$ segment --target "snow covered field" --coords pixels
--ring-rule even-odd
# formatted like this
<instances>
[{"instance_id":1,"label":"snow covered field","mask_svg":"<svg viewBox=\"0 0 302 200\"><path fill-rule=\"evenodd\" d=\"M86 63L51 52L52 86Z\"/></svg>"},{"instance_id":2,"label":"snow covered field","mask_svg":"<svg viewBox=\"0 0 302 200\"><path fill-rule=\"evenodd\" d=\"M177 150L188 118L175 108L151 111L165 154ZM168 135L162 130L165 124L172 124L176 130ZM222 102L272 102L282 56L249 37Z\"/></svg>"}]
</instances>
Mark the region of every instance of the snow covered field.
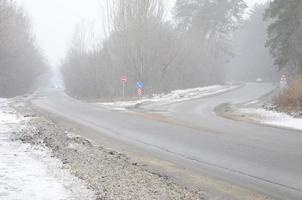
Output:
<instances>
[{"instance_id":1,"label":"snow covered field","mask_svg":"<svg viewBox=\"0 0 302 200\"><path fill-rule=\"evenodd\" d=\"M71 200L94 199L94 195L92 191L88 190L84 183L79 179L70 174L68 170L63 168L61 162L56 159L51 157L51 153L47 149L35 147L12 140L13 132L20 130L22 128L26 128L24 124L26 124L25 119L17 115L13 110L8 107L8 101L2 98L0 101L0 199L11 200Z\"/></svg>"},{"instance_id":2,"label":"snow covered field","mask_svg":"<svg viewBox=\"0 0 302 200\"><path fill-rule=\"evenodd\" d=\"M236 88L240 86L236 85L214 85L212 86L211 86L196 88L181 90L177 90L170 92L172 93L164 94L159 94L155 95L154 94L152 98L143 98L139 100L133 101L110 102L108 103L99 103L99 105L101 105L105 107L106 108L113 110L125 110L128 108L133 108L138 106L151 104L155 104L158 106L181 102L184 101L196 99L222 93Z\"/></svg>"},{"instance_id":3,"label":"snow covered field","mask_svg":"<svg viewBox=\"0 0 302 200\"><path fill-rule=\"evenodd\" d=\"M262 108L243 108L239 110L239 112L244 114L251 115L254 120L258 121L263 124L271 125L279 127L294 129L302 131L302 119L298 118L295 118L289 115L284 113L280 113L273 111L269 111Z\"/></svg>"}]
</instances>

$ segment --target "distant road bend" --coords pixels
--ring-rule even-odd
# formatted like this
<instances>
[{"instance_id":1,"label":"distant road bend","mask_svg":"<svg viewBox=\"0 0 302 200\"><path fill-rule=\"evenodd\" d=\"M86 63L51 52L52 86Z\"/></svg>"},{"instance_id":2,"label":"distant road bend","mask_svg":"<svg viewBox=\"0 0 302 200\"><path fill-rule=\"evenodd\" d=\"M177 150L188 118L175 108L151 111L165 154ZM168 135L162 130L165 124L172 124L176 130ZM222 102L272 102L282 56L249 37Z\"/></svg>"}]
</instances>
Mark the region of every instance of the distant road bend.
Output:
<instances>
[{"instance_id":1,"label":"distant road bend","mask_svg":"<svg viewBox=\"0 0 302 200\"><path fill-rule=\"evenodd\" d=\"M52 89L43 89L32 99L32 103L39 108L86 127L93 128L100 135L104 134L126 145L136 146L143 151L154 153L163 160L172 161L176 164L189 170L196 169L223 180L264 194L277 199L302 200L302 133L293 131L226 119L216 115L213 109L224 103L241 103L257 99L273 90L273 84L257 83L249 83L240 88L215 96L165 106L165 116L172 122L159 120L146 113L125 112L109 111L93 104L75 100L60 91ZM97 142L98 135L94 135L92 139Z\"/></svg>"}]
</instances>

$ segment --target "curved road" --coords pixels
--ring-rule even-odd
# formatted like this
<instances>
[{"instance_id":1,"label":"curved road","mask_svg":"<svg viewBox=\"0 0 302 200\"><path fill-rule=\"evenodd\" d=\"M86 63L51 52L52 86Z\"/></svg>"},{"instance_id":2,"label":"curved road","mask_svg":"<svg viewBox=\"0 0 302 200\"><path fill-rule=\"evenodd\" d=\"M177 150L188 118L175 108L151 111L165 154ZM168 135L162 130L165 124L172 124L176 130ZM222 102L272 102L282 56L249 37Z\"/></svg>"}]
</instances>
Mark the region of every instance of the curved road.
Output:
<instances>
[{"instance_id":1,"label":"curved road","mask_svg":"<svg viewBox=\"0 0 302 200\"><path fill-rule=\"evenodd\" d=\"M219 179L251 189L277 199L302 200L302 134L299 132L230 120L217 116L214 111L215 107L225 103L241 103L260 98L273 89L272 84L247 84L241 88L219 95L165 106L166 113L160 114L129 112L118 112L106 110L93 104L86 103L75 100L56 90L46 89L38 92L32 103L42 109L86 127L92 128L97 131L100 135L104 134L126 144L136 146L143 150L153 152L163 160L173 161L177 165L191 169L197 169ZM96 135L92 136L95 141L102 140Z\"/></svg>"}]
</instances>

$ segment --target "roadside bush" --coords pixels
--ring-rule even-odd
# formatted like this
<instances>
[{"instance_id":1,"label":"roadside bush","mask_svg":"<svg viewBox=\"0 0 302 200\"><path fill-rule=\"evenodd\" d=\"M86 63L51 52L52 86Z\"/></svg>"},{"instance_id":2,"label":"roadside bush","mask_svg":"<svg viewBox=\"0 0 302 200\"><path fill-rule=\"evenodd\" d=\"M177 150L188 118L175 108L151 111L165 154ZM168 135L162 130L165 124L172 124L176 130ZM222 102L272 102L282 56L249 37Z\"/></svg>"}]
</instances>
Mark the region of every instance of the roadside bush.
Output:
<instances>
[{"instance_id":1,"label":"roadside bush","mask_svg":"<svg viewBox=\"0 0 302 200\"><path fill-rule=\"evenodd\" d=\"M281 94L274 99L274 103L278 106L280 110L287 112L298 112L302 111L302 79L300 78L293 81L289 84L288 88L281 92Z\"/></svg>"}]
</instances>

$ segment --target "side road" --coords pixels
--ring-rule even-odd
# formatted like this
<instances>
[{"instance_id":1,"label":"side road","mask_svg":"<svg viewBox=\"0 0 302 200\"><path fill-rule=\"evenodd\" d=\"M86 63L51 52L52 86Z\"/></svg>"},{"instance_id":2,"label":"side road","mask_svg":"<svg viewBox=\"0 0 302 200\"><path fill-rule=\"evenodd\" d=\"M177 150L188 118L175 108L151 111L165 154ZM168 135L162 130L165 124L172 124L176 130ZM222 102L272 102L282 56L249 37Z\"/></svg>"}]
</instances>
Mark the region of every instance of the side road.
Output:
<instances>
[{"instance_id":1,"label":"side road","mask_svg":"<svg viewBox=\"0 0 302 200\"><path fill-rule=\"evenodd\" d=\"M72 173L87 183L90 189L94 191L98 199L133 199L137 200L160 199L208 199L203 191L193 191L176 184L166 176L164 176L148 171L137 163L135 163L122 154L103 148L84 138L74 135L74 130L66 130L66 128L58 126L49 119L30 109L30 107L21 99L12 105L16 110L26 116L31 116L27 122L32 129L18 133L18 139L25 143L29 143L35 146L45 146L51 150L54 157L60 159L66 168L69 168Z\"/></svg>"},{"instance_id":2,"label":"side road","mask_svg":"<svg viewBox=\"0 0 302 200\"><path fill-rule=\"evenodd\" d=\"M169 105L165 108L166 112L141 113L137 112L123 112L112 111L99 107L94 104L79 101L67 96L64 92L48 89L41 91L30 100L34 108L43 114L48 114L58 124L65 123L63 127L81 128L78 134L93 141L102 146L122 152L130 158L134 157L127 152L129 150L157 161L152 163L147 162L147 167L158 163L167 171L160 171L170 176L180 184L185 184L190 189L194 183L209 194L208 188L204 187L205 182L213 186L212 181L205 181L209 177L229 183L231 187L225 187L225 184L218 188L219 192L226 193L238 199L256 199L254 195L260 195L259 199L264 199L268 196L277 199L301 199L301 161L300 157L301 143L301 136L290 131L225 119L216 115L214 109L223 103L237 104L260 98L274 89L274 85L267 83L247 83L242 87L223 94ZM235 185L248 190L245 198L242 193L238 194L238 189L233 190ZM108 145L103 143L105 137L113 143ZM177 180L186 181L186 183L180 183ZM118 149L114 144L118 143ZM214 179L214 184L218 183ZM226 199L224 194L222 199Z\"/></svg>"}]
</instances>

